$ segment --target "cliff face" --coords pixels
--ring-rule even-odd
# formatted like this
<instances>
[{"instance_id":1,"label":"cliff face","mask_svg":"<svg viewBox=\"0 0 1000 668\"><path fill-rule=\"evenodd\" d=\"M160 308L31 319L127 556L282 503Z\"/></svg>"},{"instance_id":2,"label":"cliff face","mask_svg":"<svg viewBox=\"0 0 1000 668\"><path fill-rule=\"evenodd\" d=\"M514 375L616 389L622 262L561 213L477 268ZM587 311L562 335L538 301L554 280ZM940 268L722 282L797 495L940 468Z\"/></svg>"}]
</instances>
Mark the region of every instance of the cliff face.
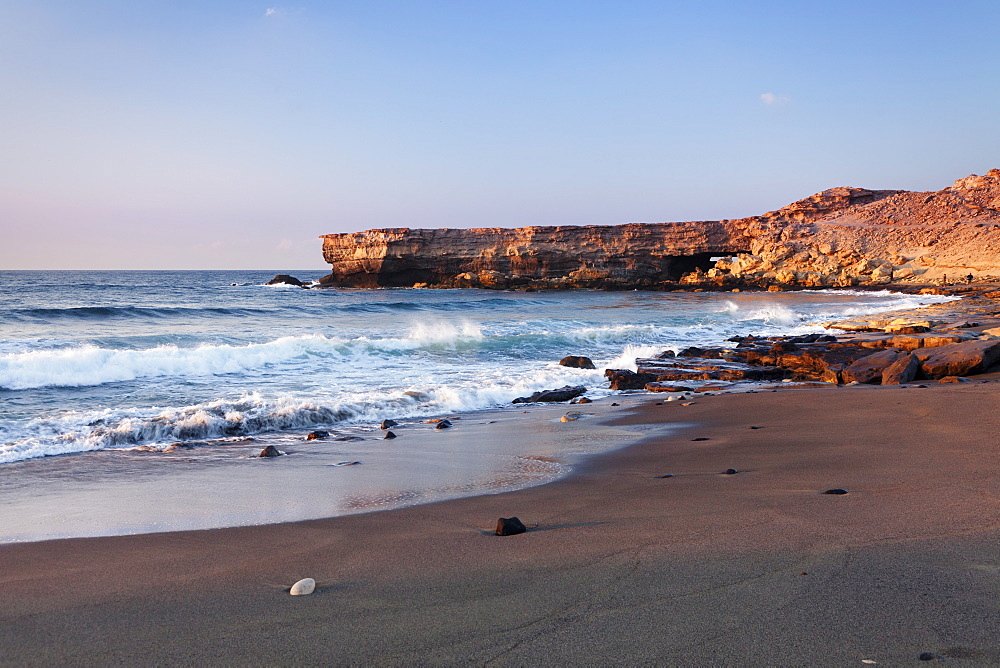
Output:
<instances>
[{"instance_id":1,"label":"cliff face","mask_svg":"<svg viewBox=\"0 0 1000 668\"><path fill-rule=\"evenodd\" d=\"M356 233L324 235L323 253L333 272L321 281L322 285L362 287L429 285L447 287L560 287L647 288L702 284L725 286L852 286L904 281L928 282L949 274L953 280L965 275L1000 275L1000 170L992 170L984 176L969 176L938 192L876 191L857 188L833 188L760 216L733 220L621 225L462 229L379 229Z\"/></svg>"}]
</instances>

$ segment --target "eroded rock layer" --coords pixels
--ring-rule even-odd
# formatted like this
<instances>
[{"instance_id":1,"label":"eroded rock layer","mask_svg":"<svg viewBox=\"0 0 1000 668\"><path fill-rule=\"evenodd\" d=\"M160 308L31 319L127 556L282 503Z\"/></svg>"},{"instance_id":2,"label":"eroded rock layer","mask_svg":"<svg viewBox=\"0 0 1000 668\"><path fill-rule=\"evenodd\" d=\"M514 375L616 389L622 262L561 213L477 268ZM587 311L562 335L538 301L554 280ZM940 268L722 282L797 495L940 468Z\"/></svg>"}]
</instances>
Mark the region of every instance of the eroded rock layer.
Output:
<instances>
[{"instance_id":1,"label":"eroded rock layer","mask_svg":"<svg viewBox=\"0 0 1000 668\"><path fill-rule=\"evenodd\" d=\"M1000 276L1000 170L995 169L982 176L971 175L936 193L835 187L758 217L715 221L587 226L457 229L391 228L322 236L324 257L333 269L320 285L360 287L405 286L509 288L527 287L663 288L700 285L734 287L841 287L902 282L923 283L958 280L970 274L979 279Z\"/></svg>"}]
</instances>

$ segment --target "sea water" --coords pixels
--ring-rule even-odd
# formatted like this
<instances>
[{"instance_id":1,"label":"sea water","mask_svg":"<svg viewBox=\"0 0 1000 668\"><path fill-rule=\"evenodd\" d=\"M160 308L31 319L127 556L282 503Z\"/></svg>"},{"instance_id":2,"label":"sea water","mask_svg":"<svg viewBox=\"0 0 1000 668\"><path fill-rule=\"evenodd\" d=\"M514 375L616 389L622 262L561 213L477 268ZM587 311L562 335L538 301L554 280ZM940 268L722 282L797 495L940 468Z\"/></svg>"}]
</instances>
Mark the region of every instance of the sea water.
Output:
<instances>
[{"instance_id":1,"label":"sea water","mask_svg":"<svg viewBox=\"0 0 1000 668\"><path fill-rule=\"evenodd\" d=\"M950 298L885 292L827 291L767 293L309 289L264 285L274 271L110 271L0 272L0 498L8 508L0 522L0 541L282 521L375 509L534 484L565 473L568 455L617 445L622 438L597 438L578 429L573 442L554 432L542 456L528 439L490 437L487 417L509 415L513 398L564 385L585 385L592 399L612 394L602 373L605 368L635 368L635 358L694 345L719 345L729 336L823 332L819 323L879 311L914 307ZM376 426L383 418L403 421L411 430L424 419L445 415L467 419L456 435L397 439L389 450ZM300 455L264 472L249 457L266 442ZM572 369L557 364L566 354L592 357L597 370ZM359 441L302 444L312 429ZM278 485L286 502L253 502ZM362 464L344 468L333 485L327 469L356 460ZM186 484L198 503L177 504L177 495ZM297 272L307 282L323 272Z\"/></svg>"}]
</instances>

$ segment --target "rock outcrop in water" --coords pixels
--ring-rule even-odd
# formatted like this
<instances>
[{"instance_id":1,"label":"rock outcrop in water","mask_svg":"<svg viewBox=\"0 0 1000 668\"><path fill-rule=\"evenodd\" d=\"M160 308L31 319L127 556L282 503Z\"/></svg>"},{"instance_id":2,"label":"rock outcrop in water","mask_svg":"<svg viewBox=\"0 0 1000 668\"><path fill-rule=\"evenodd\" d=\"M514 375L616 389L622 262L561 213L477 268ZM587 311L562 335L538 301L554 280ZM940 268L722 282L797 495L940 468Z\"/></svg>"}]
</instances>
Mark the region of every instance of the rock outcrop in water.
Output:
<instances>
[{"instance_id":1,"label":"rock outcrop in water","mask_svg":"<svg viewBox=\"0 0 1000 668\"><path fill-rule=\"evenodd\" d=\"M667 289L681 287L844 287L906 282L923 283L959 280L970 274L979 279L1000 275L1000 170L994 169L983 176L971 175L936 193L842 187L827 190L764 215L732 220L618 225L463 229L424 229L392 228L322 236L324 257L333 270L319 282L324 287L416 287Z\"/></svg>"}]
</instances>

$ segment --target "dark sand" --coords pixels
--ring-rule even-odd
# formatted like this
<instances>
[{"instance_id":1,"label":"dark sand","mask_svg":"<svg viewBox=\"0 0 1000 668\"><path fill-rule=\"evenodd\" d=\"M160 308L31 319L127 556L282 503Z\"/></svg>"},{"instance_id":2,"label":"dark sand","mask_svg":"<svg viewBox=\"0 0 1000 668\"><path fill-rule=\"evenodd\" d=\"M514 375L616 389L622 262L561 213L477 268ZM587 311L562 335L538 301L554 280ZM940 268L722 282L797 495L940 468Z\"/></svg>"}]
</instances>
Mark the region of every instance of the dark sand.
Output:
<instances>
[{"instance_id":1,"label":"dark sand","mask_svg":"<svg viewBox=\"0 0 1000 668\"><path fill-rule=\"evenodd\" d=\"M699 425L592 459L569 479L526 490L355 516L263 527L0 545L0 664L480 664L861 665L864 658L885 665L916 664L924 651L963 665L1000 665L1000 381L983 384L805 389L698 397L692 406L650 403L622 419L641 422L676 421ZM489 534L498 517L514 515L533 528L526 534L501 538ZM320 582L314 596L290 597L287 587L307 575ZM848 495L822 495L828 488L846 488ZM742 473L720 475L731 466Z\"/></svg>"}]
</instances>

